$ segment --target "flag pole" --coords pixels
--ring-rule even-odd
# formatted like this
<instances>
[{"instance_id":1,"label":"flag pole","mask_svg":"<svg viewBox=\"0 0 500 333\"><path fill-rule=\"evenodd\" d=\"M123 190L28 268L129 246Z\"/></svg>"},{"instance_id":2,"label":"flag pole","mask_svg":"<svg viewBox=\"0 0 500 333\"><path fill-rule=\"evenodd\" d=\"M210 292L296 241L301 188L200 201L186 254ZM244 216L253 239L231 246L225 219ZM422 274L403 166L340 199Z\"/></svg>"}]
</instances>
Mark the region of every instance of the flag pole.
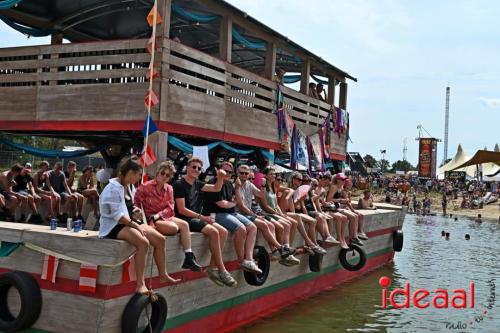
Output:
<instances>
[{"instance_id":1,"label":"flag pole","mask_svg":"<svg viewBox=\"0 0 500 333\"><path fill-rule=\"evenodd\" d=\"M157 0L155 0L153 7L153 16L152 39L152 45L151 60L149 68L150 74L149 86L148 91L147 111L146 130L143 149L143 153L145 155L148 144L149 130L152 98L153 84L154 64L156 48L156 37L157 15ZM143 183L144 177L146 171L144 166L141 179L141 184Z\"/></svg>"}]
</instances>

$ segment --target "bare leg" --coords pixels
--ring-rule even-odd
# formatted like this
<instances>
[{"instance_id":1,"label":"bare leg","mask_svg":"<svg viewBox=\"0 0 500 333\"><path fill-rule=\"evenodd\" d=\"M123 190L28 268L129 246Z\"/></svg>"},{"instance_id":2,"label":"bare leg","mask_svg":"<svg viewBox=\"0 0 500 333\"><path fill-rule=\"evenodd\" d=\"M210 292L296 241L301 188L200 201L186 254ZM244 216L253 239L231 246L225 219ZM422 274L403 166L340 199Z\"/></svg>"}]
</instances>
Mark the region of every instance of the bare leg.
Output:
<instances>
[{"instance_id":1,"label":"bare leg","mask_svg":"<svg viewBox=\"0 0 500 333\"><path fill-rule=\"evenodd\" d=\"M270 223L269 222L268 224L266 220L260 218L256 218L253 223L257 226L258 230L260 230L264 238L268 243L271 250L277 248L279 248L281 245L276 239L274 235L274 225ZM272 232L271 230L272 227Z\"/></svg>"},{"instance_id":2,"label":"bare leg","mask_svg":"<svg viewBox=\"0 0 500 333\"><path fill-rule=\"evenodd\" d=\"M255 244L257 232L257 226L253 223L245 227L246 229L245 251L245 259L249 260L253 260L253 252Z\"/></svg>"},{"instance_id":3,"label":"bare leg","mask_svg":"<svg viewBox=\"0 0 500 333\"><path fill-rule=\"evenodd\" d=\"M124 240L128 242L133 245L136 249L135 260L135 268L137 280L136 289L136 293L147 293L148 291L145 282L144 274L145 268L146 257L148 249L149 243L148 239L144 236L137 230L129 227L125 227L117 234L117 239Z\"/></svg>"},{"instance_id":4,"label":"bare leg","mask_svg":"<svg viewBox=\"0 0 500 333\"><path fill-rule=\"evenodd\" d=\"M214 224L205 226L201 232L209 238L209 247L212 255L211 258L211 267L216 266L221 272L226 270L223 263L222 256L222 251L223 245L221 245L221 238L220 233L225 233L225 237L227 237L227 230L223 229L218 228L222 226Z\"/></svg>"},{"instance_id":5,"label":"bare leg","mask_svg":"<svg viewBox=\"0 0 500 333\"><path fill-rule=\"evenodd\" d=\"M293 213L287 213L287 214L290 218L291 219L297 222L297 226L296 227L303 238L307 246L313 246L315 245L311 240L308 235L303 223L302 222L301 217L299 214Z\"/></svg>"}]
</instances>

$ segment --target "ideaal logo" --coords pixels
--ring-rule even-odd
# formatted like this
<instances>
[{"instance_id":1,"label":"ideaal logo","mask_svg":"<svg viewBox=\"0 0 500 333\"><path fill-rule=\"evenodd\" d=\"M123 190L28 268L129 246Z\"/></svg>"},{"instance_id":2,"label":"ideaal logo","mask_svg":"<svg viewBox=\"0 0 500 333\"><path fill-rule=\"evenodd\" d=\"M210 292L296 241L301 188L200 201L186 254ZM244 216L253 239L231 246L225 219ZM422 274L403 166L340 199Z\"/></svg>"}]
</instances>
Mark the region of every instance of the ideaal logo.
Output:
<instances>
[{"instance_id":1,"label":"ideaal logo","mask_svg":"<svg viewBox=\"0 0 500 333\"><path fill-rule=\"evenodd\" d=\"M379 284L382 288L382 308L386 308L388 301L393 308L409 308L411 302L414 307L423 309L432 305L435 308L445 308L452 307L457 309L466 308L474 308L474 282L470 282L468 291L461 288L453 290L451 296L447 289L438 288L434 290L433 294L428 290L424 288L419 288L412 292L411 289L410 282L406 282L403 288L397 288L389 292L389 296L387 288L392 284L390 278L384 276L379 279ZM405 300L401 303L396 302L395 299L397 295L402 295Z\"/></svg>"},{"instance_id":2,"label":"ideaal logo","mask_svg":"<svg viewBox=\"0 0 500 333\"><path fill-rule=\"evenodd\" d=\"M447 308L450 306L457 309L469 308L474 309L475 305L475 293L474 295L475 286L473 280L469 284L469 288L468 292L462 288L453 290L450 302L449 301L450 293L445 289L435 289L431 299L426 298L431 296L431 292L424 288L417 289L411 293L411 287L409 282L406 282L404 288L397 288L388 293L387 289L391 284L390 278L384 276L379 279L379 284L382 288L382 307L387 309L387 300L393 308L409 308L411 303L418 308L428 308L431 304L435 308ZM459 321L455 323L449 322L444 323L446 328L452 330L458 329L462 330L482 322L488 313L495 305L495 282L492 278L488 283L490 294L484 309L480 315L476 315L471 319L465 322ZM404 303L397 303L394 298L398 295L404 295Z\"/></svg>"}]
</instances>

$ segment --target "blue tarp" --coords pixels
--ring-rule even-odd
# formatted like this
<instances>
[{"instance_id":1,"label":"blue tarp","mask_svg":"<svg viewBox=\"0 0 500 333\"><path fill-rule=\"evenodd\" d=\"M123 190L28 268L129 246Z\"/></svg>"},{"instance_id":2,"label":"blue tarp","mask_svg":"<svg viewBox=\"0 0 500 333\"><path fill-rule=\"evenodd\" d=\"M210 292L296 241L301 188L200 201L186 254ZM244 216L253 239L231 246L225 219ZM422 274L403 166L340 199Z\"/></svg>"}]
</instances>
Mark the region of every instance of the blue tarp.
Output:
<instances>
[{"instance_id":1,"label":"blue tarp","mask_svg":"<svg viewBox=\"0 0 500 333\"><path fill-rule=\"evenodd\" d=\"M89 155L97 152L101 150L106 149L106 146L102 146L91 149L86 150L70 151L60 151L44 149L36 148L13 142L5 139L1 139L0 142L15 149L24 151L24 152L35 156L47 158L68 158L79 157Z\"/></svg>"},{"instance_id":2,"label":"blue tarp","mask_svg":"<svg viewBox=\"0 0 500 333\"><path fill-rule=\"evenodd\" d=\"M8 9L13 7L20 3L23 0L0 0L0 9Z\"/></svg>"}]
</instances>

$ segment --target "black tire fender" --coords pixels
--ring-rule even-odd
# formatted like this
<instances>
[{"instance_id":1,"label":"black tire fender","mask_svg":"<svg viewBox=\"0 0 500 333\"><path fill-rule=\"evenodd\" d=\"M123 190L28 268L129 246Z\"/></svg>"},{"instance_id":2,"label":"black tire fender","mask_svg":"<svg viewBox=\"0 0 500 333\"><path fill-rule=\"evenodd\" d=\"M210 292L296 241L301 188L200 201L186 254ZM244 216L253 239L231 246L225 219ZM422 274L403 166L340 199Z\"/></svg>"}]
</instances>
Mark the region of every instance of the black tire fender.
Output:
<instances>
[{"instance_id":1,"label":"black tire fender","mask_svg":"<svg viewBox=\"0 0 500 333\"><path fill-rule=\"evenodd\" d=\"M42 299L40 287L35 279L28 273L21 271L11 271L0 276L0 331L9 333L19 331L30 328L38 320L42 307ZM20 301L20 309L17 318L13 316L9 308L7 300L9 290L11 287L18 290Z\"/></svg>"},{"instance_id":2,"label":"black tire fender","mask_svg":"<svg viewBox=\"0 0 500 333\"><path fill-rule=\"evenodd\" d=\"M320 254L316 253L314 254L310 254L309 257L309 267L311 272L319 272L322 270L323 254Z\"/></svg>"},{"instance_id":3,"label":"black tire fender","mask_svg":"<svg viewBox=\"0 0 500 333\"><path fill-rule=\"evenodd\" d=\"M393 231L393 250L396 252L400 252L402 251L404 238L403 231L400 229Z\"/></svg>"},{"instance_id":4,"label":"black tire fender","mask_svg":"<svg viewBox=\"0 0 500 333\"><path fill-rule=\"evenodd\" d=\"M349 245L349 249L341 249L340 253L339 254L339 260L341 264L346 270L351 271L357 271L361 269L365 266L367 259L367 257L365 251L359 246L354 244L350 244L352 245ZM353 251L358 253L359 257L360 258L358 263L354 265L349 262L348 259L348 255L353 252Z\"/></svg>"},{"instance_id":5,"label":"black tire fender","mask_svg":"<svg viewBox=\"0 0 500 333\"><path fill-rule=\"evenodd\" d=\"M145 295L136 293L128 302L122 314L121 324L122 332L125 333L136 333L141 315L147 306L151 305L149 316L150 316L149 320L153 333L158 333L162 332L167 318L168 310L167 302L164 296L158 293L151 295ZM146 327L141 333L149 333L150 331L149 327Z\"/></svg>"},{"instance_id":6,"label":"black tire fender","mask_svg":"<svg viewBox=\"0 0 500 333\"><path fill-rule=\"evenodd\" d=\"M252 272L244 271L244 277L246 281L249 285L258 286L263 285L266 281L268 277L270 270L270 261L269 254L263 246L254 246L253 257L256 262L257 262L257 266L262 270L262 274L257 274Z\"/></svg>"}]
</instances>

